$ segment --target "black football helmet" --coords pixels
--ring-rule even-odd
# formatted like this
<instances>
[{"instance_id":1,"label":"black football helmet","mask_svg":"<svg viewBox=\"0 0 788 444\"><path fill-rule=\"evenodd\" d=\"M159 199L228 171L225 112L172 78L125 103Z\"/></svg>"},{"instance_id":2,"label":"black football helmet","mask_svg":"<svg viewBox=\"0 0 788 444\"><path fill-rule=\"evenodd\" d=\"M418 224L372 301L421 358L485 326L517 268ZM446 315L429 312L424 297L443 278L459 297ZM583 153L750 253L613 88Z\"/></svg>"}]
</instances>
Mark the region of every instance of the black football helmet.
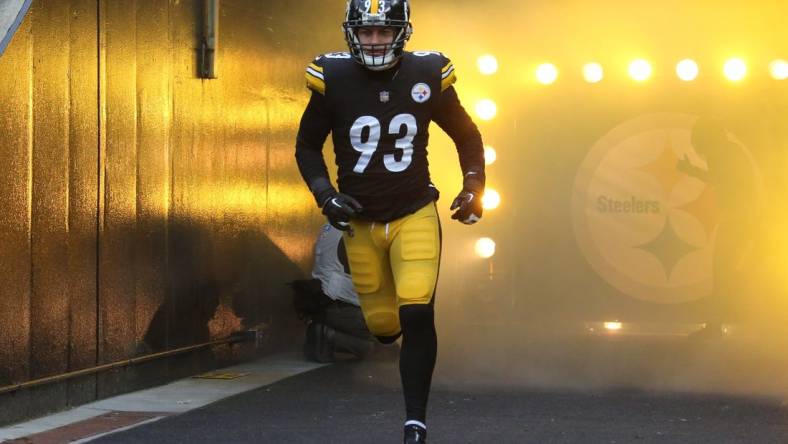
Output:
<instances>
[{"instance_id":1,"label":"black football helmet","mask_svg":"<svg viewBox=\"0 0 788 444\"><path fill-rule=\"evenodd\" d=\"M412 27L410 21L410 6L407 0L349 0L347 4L346 17L343 27L347 43L351 54L358 63L372 70L384 70L390 68L402 57L405 44L409 39L412 33ZM358 29L366 27L383 27L394 28L395 36L392 44L380 45L361 45L357 33ZM366 52L383 52L383 55L373 55Z\"/></svg>"}]
</instances>

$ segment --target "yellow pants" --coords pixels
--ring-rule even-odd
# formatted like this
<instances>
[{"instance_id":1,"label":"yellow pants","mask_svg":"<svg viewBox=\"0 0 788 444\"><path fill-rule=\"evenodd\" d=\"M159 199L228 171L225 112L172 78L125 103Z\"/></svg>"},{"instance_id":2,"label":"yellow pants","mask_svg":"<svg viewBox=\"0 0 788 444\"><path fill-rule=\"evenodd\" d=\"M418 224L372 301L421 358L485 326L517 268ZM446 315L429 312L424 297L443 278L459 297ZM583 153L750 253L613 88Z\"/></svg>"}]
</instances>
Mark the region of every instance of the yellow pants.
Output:
<instances>
[{"instance_id":1,"label":"yellow pants","mask_svg":"<svg viewBox=\"0 0 788 444\"><path fill-rule=\"evenodd\" d=\"M377 222L351 220L354 236L344 236L352 278L368 328L375 336L394 336L400 334L399 307L412 304L429 304L433 297L438 274L441 244L439 222L435 203L430 203L416 212L386 224Z\"/></svg>"}]
</instances>

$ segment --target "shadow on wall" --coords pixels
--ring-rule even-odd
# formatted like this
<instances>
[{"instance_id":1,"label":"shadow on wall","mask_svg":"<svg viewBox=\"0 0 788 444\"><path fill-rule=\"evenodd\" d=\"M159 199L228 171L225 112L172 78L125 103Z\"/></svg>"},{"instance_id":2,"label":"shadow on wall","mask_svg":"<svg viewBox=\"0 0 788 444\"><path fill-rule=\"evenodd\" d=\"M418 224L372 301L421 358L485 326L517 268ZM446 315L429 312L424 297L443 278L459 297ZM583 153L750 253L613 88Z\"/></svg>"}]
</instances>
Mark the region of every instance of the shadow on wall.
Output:
<instances>
[{"instance_id":1,"label":"shadow on wall","mask_svg":"<svg viewBox=\"0 0 788 444\"><path fill-rule=\"evenodd\" d=\"M271 335L268 345L276 350L286 348L298 342L293 340L303 328L292 308L291 294L284 283L302 276L302 272L288 257L261 232L248 229L230 233L215 233L205 228L183 223L174 223L170 228L168 275L169 286L166 300L155 313L144 336L143 352L159 351L201 343L226 337L232 333L262 324Z\"/></svg>"}]
</instances>

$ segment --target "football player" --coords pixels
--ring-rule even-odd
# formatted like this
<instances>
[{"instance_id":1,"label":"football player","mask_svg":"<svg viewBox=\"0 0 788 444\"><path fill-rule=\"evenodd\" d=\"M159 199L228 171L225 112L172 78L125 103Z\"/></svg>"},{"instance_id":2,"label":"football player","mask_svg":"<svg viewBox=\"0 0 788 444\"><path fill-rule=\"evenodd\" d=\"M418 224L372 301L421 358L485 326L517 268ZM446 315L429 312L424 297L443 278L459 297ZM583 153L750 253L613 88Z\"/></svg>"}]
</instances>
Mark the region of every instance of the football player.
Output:
<instances>
[{"instance_id":1,"label":"football player","mask_svg":"<svg viewBox=\"0 0 788 444\"><path fill-rule=\"evenodd\" d=\"M451 204L452 218L471 225L482 217L481 199L485 184L483 145L480 133L463 107L453 86L456 80L455 69L450 60L439 52L408 52L403 49L412 32L408 0L349 0L343 29L350 52L323 54L306 68L306 78L311 97L302 117L296 143L296 157L300 172L329 222L344 232L352 278L369 329L382 343L392 343L402 336L400 370L406 407L405 442L426 442L426 408L436 356L437 344L433 308L441 246L440 227L435 203L440 195L430 179L427 157L428 127L433 120L451 137L456 146L463 176L463 189ZM332 136L338 173L338 192L330 181L322 151L329 132Z\"/></svg>"}]
</instances>

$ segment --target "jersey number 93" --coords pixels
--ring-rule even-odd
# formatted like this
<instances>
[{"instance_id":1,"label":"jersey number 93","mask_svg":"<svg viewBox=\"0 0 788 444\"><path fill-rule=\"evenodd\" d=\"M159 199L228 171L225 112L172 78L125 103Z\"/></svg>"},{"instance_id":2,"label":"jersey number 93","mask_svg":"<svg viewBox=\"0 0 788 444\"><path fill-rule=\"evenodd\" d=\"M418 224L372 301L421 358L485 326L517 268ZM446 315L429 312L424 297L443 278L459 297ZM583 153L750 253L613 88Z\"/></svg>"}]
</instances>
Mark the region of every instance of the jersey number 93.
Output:
<instances>
[{"instance_id":1,"label":"jersey number 93","mask_svg":"<svg viewBox=\"0 0 788 444\"><path fill-rule=\"evenodd\" d=\"M350 130L350 141L353 148L361 154L355 166L353 171L360 174L366 170L373 155L377 149L381 136L381 125L379 120L372 116L362 116L355 121ZM399 114L393 118L389 125L388 132L393 135L400 134L404 125L407 130L406 134L395 141L395 148L402 150L401 160L397 161L394 154L386 154L383 159L385 168L392 172L400 172L406 170L411 163L414 145L413 140L419 131L416 118L410 114ZM369 131L366 142L362 140L362 134L367 127Z\"/></svg>"}]
</instances>

